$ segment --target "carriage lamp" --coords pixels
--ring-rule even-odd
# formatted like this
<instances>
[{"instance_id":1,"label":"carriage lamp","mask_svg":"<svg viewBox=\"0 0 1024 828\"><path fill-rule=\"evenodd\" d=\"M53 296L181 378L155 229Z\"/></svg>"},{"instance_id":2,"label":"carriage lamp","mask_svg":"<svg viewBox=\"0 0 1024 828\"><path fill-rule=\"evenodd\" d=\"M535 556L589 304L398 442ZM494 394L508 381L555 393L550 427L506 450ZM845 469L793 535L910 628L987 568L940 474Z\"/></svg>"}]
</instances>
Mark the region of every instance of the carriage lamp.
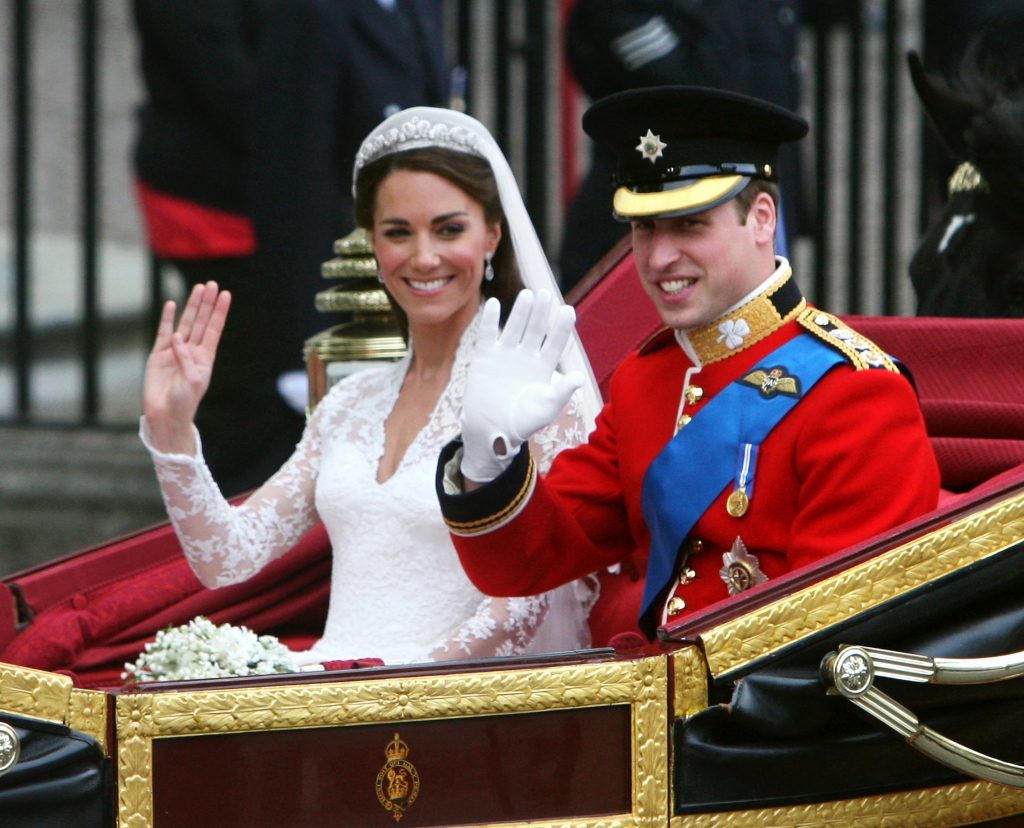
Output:
<instances>
[{"instance_id":1,"label":"carriage lamp","mask_svg":"<svg viewBox=\"0 0 1024 828\"><path fill-rule=\"evenodd\" d=\"M406 345L391 312L386 294L377 278L377 265L369 235L360 227L349 235L336 241L334 247L335 257L322 264L322 274L325 279L337 279L339 283L315 295L315 308L322 312L346 312L351 314L350 320L320 332L306 340L303 353L308 377L308 412L312 412L333 384L342 378L365 368L401 358L406 353Z\"/></svg>"}]
</instances>

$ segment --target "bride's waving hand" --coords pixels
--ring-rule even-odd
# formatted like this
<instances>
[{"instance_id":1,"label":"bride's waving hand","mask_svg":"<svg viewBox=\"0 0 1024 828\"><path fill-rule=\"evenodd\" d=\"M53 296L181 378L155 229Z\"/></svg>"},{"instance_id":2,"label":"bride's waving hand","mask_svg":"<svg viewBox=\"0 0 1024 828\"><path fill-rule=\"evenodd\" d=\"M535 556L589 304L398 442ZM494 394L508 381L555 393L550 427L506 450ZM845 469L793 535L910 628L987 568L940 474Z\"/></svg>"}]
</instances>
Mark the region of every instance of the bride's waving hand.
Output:
<instances>
[{"instance_id":1,"label":"bride's waving hand","mask_svg":"<svg viewBox=\"0 0 1024 828\"><path fill-rule=\"evenodd\" d=\"M143 399L144 411L153 445L163 452L189 454L194 450L193 420L199 404L209 385L218 345L231 301L230 293L219 289L215 282L196 285L190 294L176 329L174 323L176 307L171 299L164 304L154 344L147 361L144 378Z\"/></svg>"}]
</instances>

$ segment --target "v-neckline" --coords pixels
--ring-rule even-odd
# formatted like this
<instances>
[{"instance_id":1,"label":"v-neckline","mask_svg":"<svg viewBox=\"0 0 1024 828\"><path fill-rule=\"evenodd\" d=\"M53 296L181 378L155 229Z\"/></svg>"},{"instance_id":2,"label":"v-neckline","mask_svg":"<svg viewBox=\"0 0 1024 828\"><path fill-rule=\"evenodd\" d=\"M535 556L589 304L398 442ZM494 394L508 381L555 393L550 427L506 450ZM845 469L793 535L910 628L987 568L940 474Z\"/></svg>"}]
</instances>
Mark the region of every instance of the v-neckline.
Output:
<instances>
[{"instance_id":1,"label":"v-neckline","mask_svg":"<svg viewBox=\"0 0 1024 828\"><path fill-rule=\"evenodd\" d=\"M408 350L399 365L400 370L395 372L384 414L376 428L375 460L373 464L372 478L376 486L384 486L396 476L406 465L411 452L420 443L424 433L434 424L442 405L449 397L450 389L459 376L464 374L469 362L469 353L475 340L483 307L482 301L475 315L463 332L457 344L450 375L422 428L418 431L410 442L391 475L382 481L379 478L381 462L384 454L386 438L385 425L396 404L413 358L413 345L409 343ZM458 406L461 409L461 399Z\"/></svg>"}]
</instances>

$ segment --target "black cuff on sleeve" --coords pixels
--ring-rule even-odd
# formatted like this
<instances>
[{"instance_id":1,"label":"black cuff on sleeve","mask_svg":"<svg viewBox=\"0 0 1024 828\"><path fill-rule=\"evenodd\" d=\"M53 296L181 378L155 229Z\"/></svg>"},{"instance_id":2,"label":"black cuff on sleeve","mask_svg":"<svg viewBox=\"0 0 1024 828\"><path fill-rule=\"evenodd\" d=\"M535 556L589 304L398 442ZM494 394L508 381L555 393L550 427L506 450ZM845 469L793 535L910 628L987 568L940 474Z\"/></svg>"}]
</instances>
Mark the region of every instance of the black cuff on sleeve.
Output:
<instances>
[{"instance_id":1,"label":"black cuff on sleeve","mask_svg":"<svg viewBox=\"0 0 1024 828\"><path fill-rule=\"evenodd\" d=\"M534 466L528 444L524 443L509 467L496 478L471 492L452 495L446 492L444 486L444 468L462 445L461 440L456 439L447 444L441 451L436 472L435 487L443 516L451 531L457 534L477 534L501 524L519 509L532 489Z\"/></svg>"}]
</instances>

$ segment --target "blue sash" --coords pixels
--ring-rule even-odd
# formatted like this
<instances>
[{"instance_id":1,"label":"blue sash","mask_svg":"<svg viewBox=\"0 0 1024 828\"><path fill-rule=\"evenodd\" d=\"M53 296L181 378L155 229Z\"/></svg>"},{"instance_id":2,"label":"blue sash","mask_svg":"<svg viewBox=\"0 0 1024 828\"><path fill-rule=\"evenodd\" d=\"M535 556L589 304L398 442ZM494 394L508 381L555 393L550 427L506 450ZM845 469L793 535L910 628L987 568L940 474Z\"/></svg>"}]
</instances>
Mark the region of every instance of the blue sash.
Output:
<instances>
[{"instance_id":1,"label":"blue sash","mask_svg":"<svg viewBox=\"0 0 1024 828\"><path fill-rule=\"evenodd\" d=\"M846 361L842 354L813 335L804 333L775 350L761 361L761 370L767 372L776 367L784 369L784 377L796 379L796 393L781 393L739 380L733 382L713 398L661 451L645 473L642 490L642 510L652 537L640 618L642 626L657 626L644 624L655 600L673 578L680 547L695 524L724 489L734 480L739 452L747 444L757 447L815 383L833 367Z\"/></svg>"}]
</instances>

